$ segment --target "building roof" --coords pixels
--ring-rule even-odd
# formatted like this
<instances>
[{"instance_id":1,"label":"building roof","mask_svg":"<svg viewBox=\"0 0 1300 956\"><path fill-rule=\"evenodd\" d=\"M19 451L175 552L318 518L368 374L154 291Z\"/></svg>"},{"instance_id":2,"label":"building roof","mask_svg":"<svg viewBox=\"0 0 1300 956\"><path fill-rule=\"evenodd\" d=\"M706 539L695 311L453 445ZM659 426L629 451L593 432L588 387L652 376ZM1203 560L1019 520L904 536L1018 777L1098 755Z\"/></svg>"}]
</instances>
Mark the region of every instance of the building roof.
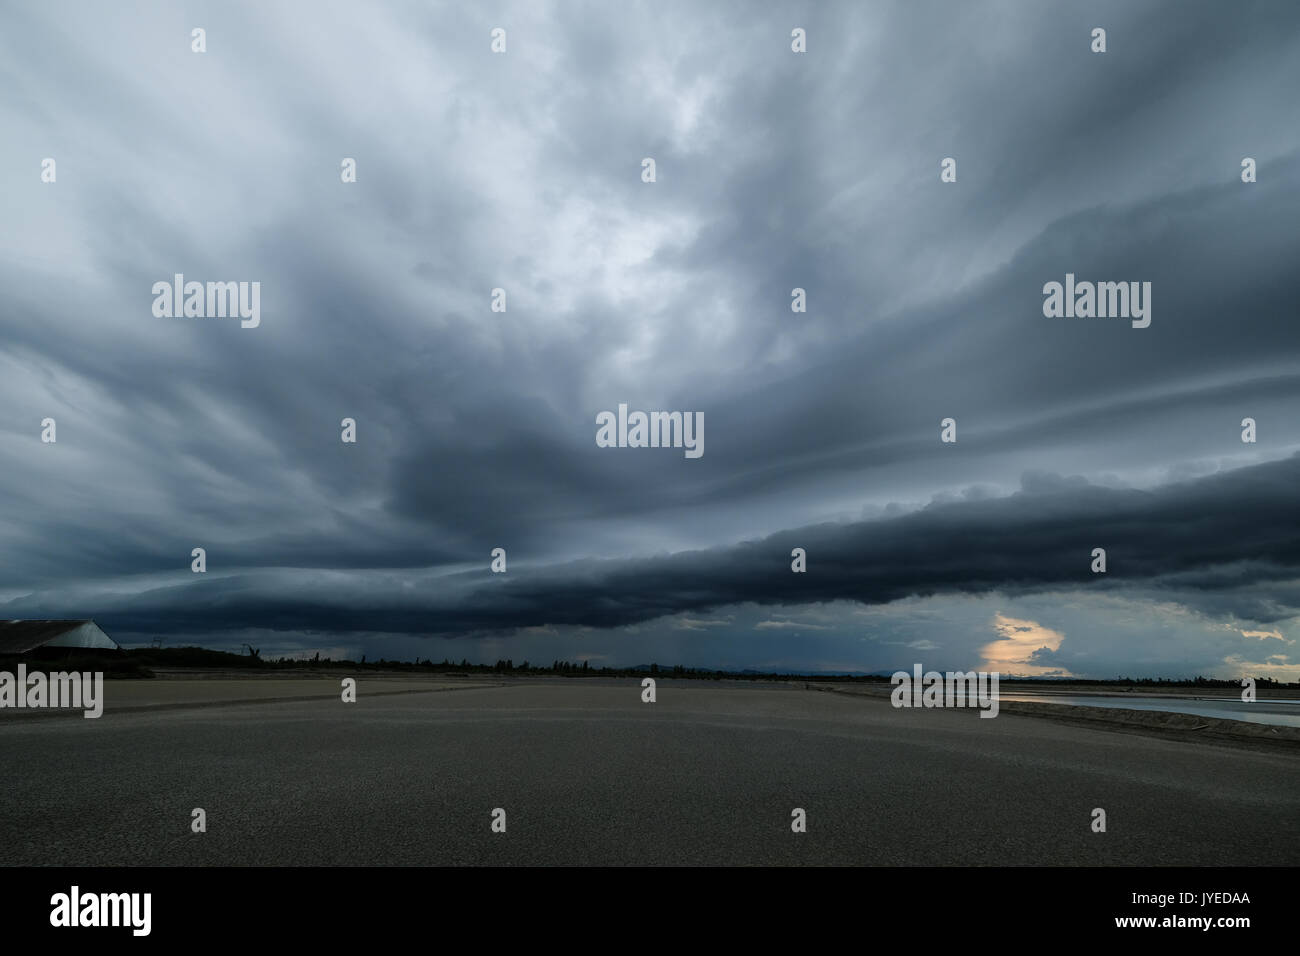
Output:
<instances>
[{"instance_id":1,"label":"building roof","mask_svg":"<svg viewBox=\"0 0 1300 956\"><path fill-rule=\"evenodd\" d=\"M102 649L118 649L119 645L100 629L93 620L0 620L0 654L22 654L45 645Z\"/></svg>"}]
</instances>

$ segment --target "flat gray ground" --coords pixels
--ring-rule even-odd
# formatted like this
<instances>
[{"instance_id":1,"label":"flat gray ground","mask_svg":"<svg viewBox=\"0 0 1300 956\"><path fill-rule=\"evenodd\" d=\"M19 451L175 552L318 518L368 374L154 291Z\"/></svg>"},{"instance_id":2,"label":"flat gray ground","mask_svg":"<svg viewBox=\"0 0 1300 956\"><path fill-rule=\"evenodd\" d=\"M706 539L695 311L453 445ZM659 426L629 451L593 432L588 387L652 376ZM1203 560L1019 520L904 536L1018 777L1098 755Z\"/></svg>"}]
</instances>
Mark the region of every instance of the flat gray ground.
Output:
<instances>
[{"instance_id":1,"label":"flat gray ground","mask_svg":"<svg viewBox=\"0 0 1300 956\"><path fill-rule=\"evenodd\" d=\"M452 690L368 696L364 677L356 705L325 698L144 711L110 706L99 721L69 716L0 720L0 864L1068 864L1300 864L1300 758L1146 737L1005 714L991 721L966 710L895 710L884 700L810 691L796 686L659 681L657 704L641 703L639 682L525 681ZM191 809L207 810L208 833L190 833ZM808 833L790 832L793 807L807 809ZM1092 808L1107 810L1108 833L1089 831ZM490 832L491 810L507 810L507 833Z\"/></svg>"}]
</instances>

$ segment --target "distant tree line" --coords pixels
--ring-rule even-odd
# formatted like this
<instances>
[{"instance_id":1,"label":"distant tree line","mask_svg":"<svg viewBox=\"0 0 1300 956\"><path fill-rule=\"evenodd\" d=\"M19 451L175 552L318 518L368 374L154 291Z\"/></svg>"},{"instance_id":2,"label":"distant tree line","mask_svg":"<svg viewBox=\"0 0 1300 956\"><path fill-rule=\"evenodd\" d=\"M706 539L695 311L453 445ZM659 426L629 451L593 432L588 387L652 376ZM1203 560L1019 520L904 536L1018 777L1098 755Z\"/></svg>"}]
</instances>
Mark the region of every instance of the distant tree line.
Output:
<instances>
[{"instance_id":1,"label":"distant tree line","mask_svg":"<svg viewBox=\"0 0 1300 956\"><path fill-rule=\"evenodd\" d=\"M472 663L465 657L458 662L445 658L439 663L430 659L400 660L381 658L373 660L334 659L316 652L312 656L263 658L258 650L245 645L249 652L235 653L198 647L138 648L123 652L142 670L150 666L233 668L265 670L376 670L436 674L492 674L551 675L571 678L598 677L654 676L722 680L786 680L808 682L861 683L889 683L890 674L816 674L746 670L736 671L650 663L627 667L592 667L589 660L573 661L555 660L549 665L501 659L492 664ZM1241 679L1191 678L1130 678L1121 676L1113 679L1048 678L1020 678L1002 677L1000 683L1056 683L1076 686L1154 688L1241 688ZM1286 683L1267 678L1256 678L1257 688L1300 688L1300 683Z\"/></svg>"}]
</instances>

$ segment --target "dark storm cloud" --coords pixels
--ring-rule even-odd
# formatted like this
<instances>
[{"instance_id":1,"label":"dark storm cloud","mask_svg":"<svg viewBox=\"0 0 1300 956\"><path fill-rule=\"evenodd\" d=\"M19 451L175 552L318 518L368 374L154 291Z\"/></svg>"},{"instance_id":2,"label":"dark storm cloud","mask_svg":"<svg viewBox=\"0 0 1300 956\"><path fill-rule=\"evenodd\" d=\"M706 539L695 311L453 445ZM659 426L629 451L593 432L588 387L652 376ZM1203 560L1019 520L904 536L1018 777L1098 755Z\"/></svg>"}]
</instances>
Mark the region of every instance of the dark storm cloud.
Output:
<instances>
[{"instance_id":1,"label":"dark storm cloud","mask_svg":"<svg viewBox=\"0 0 1300 956\"><path fill-rule=\"evenodd\" d=\"M1038 587L1075 580L1070 548L1029 541L1076 527L1074 510L1052 525L1030 493L1005 497L1026 470L1087 475L1079 502L1098 525L1112 508L1125 557L1111 578L1181 589L1272 621L1295 602L1268 564L1248 564L1227 590L1231 561L1256 562L1255 537L1197 546L1156 514L1158 554L1126 537L1145 509L1190 493L1171 479L1212 473L1196 498L1226 528L1236 485L1300 446L1295 197L1300 191L1300 9L1293 4L963 4L922 3L762 6L739 3L581 7L422 5L225 6L194 12L141 4L119 18L93 5L15 8L0 36L1 205L9 211L0 247L0 403L11 410L0 443L0 593L18 598L10 613L110 615L141 630L264 627L472 633L539 620L619 623L734 601L888 600L894 594ZM174 274L263 282L263 324L256 330L150 316L150 284ZM595 447L595 414L618 405L705 412L705 457ZM1041 286L1064 276L1153 282L1153 324L1043 318ZM936 506L891 521L775 532L926 501L978 485L996 498ZM512 556L508 584L460 574L500 546ZM787 536L807 536L819 571L789 576ZM941 561L943 535L978 535L977 560ZM209 549L210 580L187 577L193 546ZM510 53L492 56L486 31L509 27ZM204 19L210 52L190 54L187 34ZM59 184L38 183L39 159L59 158ZM41 445L36 424L56 416L60 443ZM340 157L358 158L358 183L338 183ZM792 26L808 28L809 53L789 53ZM1244 155L1260 159L1260 182L1239 182ZM957 445L937 441L940 418L959 421ZM938 183L942 157L958 158L958 183ZM1244 416L1260 421L1258 445L1238 441ZM1090 29L1108 29L1109 53L1088 52ZM358 420L358 445L338 442L342 417ZM659 182L639 182L641 157L658 159ZM809 312L789 312L792 287L808 290ZM487 309L495 286L509 290L508 313Z\"/></svg>"},{"instance_id":2,"label":"dark storm cloud","mask_svg":"<svg viewBox=\"0 0 1300 956\"><path fill-rule=\"evenodd\" d=\"M1054 225L1010 264L957 301L900 315L886 330L848 336L833 360L755 389L666 407L707 407L706 455L695 462L660 453L614 453L592 448L594 413L577 430L570 419L502 407L491 455L449 443L398 459L392 508L431 520L451 511L460 522L524 536L585 516L666 512L719 499L742 500L841 473L867 477L883 466L906 463L916 468L945 469L944 456L962 461L1069 444L1095 448L1094 467L1123 465L1105 451L1109 443L1134 440L1167 448L1171 458L1216 447L1226 455L1239 440L1239 420L1253 409L1279 410L1300 398L1300 337L1293 323L1295 282L1275 269L1281 261L1300 261L1300 240L1291 224L1294 211L1282 198L1300 191L1300 162L1274 169L1276 180L1259 202L1243 206L1227 185L1120 211L1095 210ZM1041 285L1070 271L1086 276L1153 277L1155 318L1150 329L1136 330L1116 320L1043 319ZM937 442L939 419L955 414L968 444L952 448ZM1292 416L1268 419L1275 448L1300 435ZM439 470L437 461L474 461L480 480L464 482L467 469ZM483 430L469 428L470 442L482 443ZM535 425L530 434L513 434L520 424Z\"/></svg>"},{"instance_id":3,"label":"dark storm cloud","mask_svg":"<svg viewBox=\"0 0 1300 956\"><path fill-rule=\"evenodd\" d=\"M1300 505L1294 492L1300 473L1299 455L1280 461L1144 491L1093 486L1077 476L1025 475L1022 491L1008 497L939 503L899 518L797 529L737 546L651 558L515 568L500 576L481 569L418 583L399 575L356 579L277 573L236 575L160 588L100 607L99 617L129 632L183 632L260 627L266 629L470 634L549 625L610 628L743 603L794 605L844 600L878 605L914 596L1000 592L1011 596L1061 588L1128 589L1198 593L1201 607L1230 612L1241 587L1280 582L1271 611L1249 596L1258 621L1296 614L1294 581L1300 574ZM43 607L23 599L4 611L15 616L37 616ZM795 574L790 567L792 548L806 549L808 572ZM1092 573L1093 548L1106 549L1107 573Z\"/></svg>"}]
</instances>

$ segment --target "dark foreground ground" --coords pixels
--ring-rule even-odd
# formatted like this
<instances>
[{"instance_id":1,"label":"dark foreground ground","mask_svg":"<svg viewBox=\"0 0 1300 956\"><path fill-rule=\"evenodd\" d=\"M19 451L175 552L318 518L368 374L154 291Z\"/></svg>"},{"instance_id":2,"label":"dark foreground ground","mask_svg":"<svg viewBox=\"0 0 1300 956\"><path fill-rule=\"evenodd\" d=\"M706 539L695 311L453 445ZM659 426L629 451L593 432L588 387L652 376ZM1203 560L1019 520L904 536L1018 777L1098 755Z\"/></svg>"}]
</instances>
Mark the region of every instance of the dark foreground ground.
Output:
<instances>
[{"instance_id":1,"label":"dark foreground ground","mask_svg":"<svg viewBox=\"0 0 1300 956\"><path fill-rule=\"evenodd\" d=\"M528 681L382 694L363 679L355 705L326 698L190 706L172 700L154 711L110 704L98 721L69 716L0 719L0 864L106 865L111 864L874 864L1243 865L1300 863L1300 757L1120 732L1008 713L989 720L965 710L894 710L885 699L819 692L790 685L659 682L657 703L642 704L638 682ZM807 833L791 832L791 809L807 810ZM191 810L206 809L207 833L191 833ZM491 812L505 808L507 832L491 833ZM1107 833L1091 832L1092 810L1107 813Z\"/></svg>"}]
</instances>

